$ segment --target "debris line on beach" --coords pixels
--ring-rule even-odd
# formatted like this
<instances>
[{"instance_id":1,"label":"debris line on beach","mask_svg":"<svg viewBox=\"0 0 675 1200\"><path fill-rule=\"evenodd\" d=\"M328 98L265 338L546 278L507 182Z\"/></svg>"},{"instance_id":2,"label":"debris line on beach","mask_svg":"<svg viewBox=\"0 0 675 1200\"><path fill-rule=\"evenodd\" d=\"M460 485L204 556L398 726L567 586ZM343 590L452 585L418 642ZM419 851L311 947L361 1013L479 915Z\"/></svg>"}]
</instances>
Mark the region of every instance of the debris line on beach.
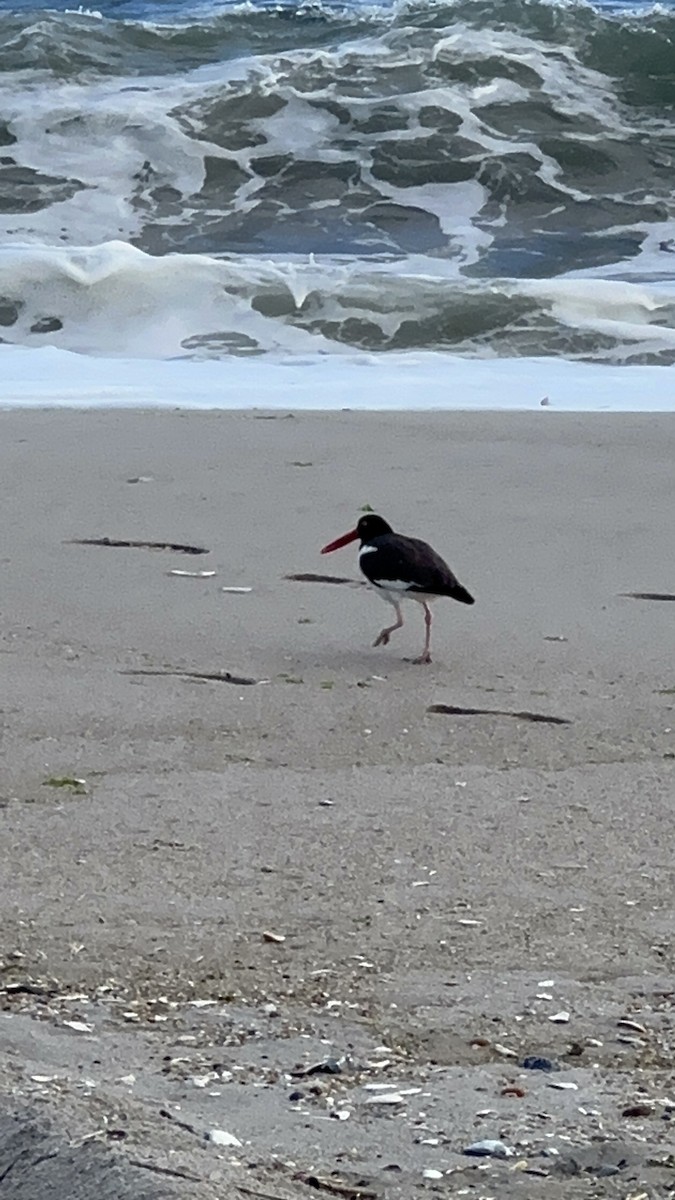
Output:
<instances>
[{"instance_id":1,"label":"debris line on beach","mask_svg":"<svg viewBox=\"0 0 675 1200\"><path fill-rule=\"evenodd\" d=\"M536 723L544 723L560 725L567 725L572 723L569 719L560 717L532 712L526 710L516 711L467 707L438 703L427 707L427 713L438 713L450 715L481 715L509 717Z\"/></svg>"},{"instance_id":2,"label":"debris line on beach","mask_svg":"<svg viewBox=\"0 0 675 1200\"><path fill-rule=\"evenodd\" d=\"M650 601L675 601L675 593L638 592L631 592L629 593L621 593L620 595L625 598L631 598Z\"/></svg>"},{"instance_id":3,"label":"debris line on beach","mask_svg":"<svg viewBox=\"0 0 675 1200\"><path fill-rule=\"evenodd\" d=\"M227 671L218 672L200 671L195 671L184 669L140 669L121 669L120 674L132 676L166 676L227 683L242 686L254 685L264 681L249 677L239 676Z\"/></svg>"},{"instance_id":4,"label":"debris line on beach","mask_svg":"<svg viewBox=\"0 0 675 1200\"><path fill-rule=\"evenodd\" d=\"M349 577L342 577L305 572L306 573L299 573L289 574L283 577L289 581L322 583L327 584L345 584L354 587L363 587L367 585L361 580L356 580Z\"/></svg>"},{"instance_id":5,"label":"debris line on beach","mask_svg":"<svg viewBox=\"0 0 675 1200\"><path fill-rule=\"evenodd\" d=\"M192 555L206 554L211 552L206 548L189 544L166 542L158 542L138 540L115 539L107 537L100 538L81 538L71 539L65 543L70 544L105 547L122 548L134 548L163 551L163 550Z\"/></svg>"}]
</instances>

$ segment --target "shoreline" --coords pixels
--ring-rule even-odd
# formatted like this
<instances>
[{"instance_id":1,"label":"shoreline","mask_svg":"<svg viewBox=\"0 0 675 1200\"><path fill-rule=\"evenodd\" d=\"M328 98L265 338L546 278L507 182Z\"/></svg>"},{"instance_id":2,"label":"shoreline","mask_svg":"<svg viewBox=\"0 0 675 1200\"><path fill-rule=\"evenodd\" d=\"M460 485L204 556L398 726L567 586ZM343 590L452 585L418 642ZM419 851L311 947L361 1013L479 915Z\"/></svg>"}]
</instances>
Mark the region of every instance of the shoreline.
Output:
<instances>
[{"instance_id":1,"label":"shoreline","mask_svg":"<svg viewBox=\"0 0 675 1200\"><path fill-rule=\"evenodd\" d=\"M4 516L1 650L6 674L0 792L4 869L0 874L0 1093L6 1106L35 1105L76 1141L94 1135L119 1164L146 1163L118 1195L139 1200L151 1183L162 1194L208 1200L246 1188L302 1200L311 1177L398 1200L428 1193L434 1181L518 1200L526 1161L528 1200L588 1200L603 1178L610 1197L668 1186L670 1051L672 868L664 841L675 783L675 681L668 656L675 605L628 598L628 592L675 593L671 542L675 423L668 415L524 413L293 414L17 410L0 412L0 487ZM290 582L287 574L326 570L319 547L348 528L364 504L437 547L478 601L473 607L436 605L432 666L411 666L424 630L416 605L388 648L371 647L387 610L368 590ZM81 544L102 537L203 547L205 554ZM463 1148L480 1138L503 1140L513 1157L472 1161ZM555 1059L564 1089L521 1064L532 1055ZM331 573L357 578L356 557L349 548L330 559ZM371 1100L383 1082L406 1094L385 1111ZM42 1165L42 1194L53 1184L60 1156ZM566 725L523 720L523 711L564 718ZM217 1144L203 1136L215 1128L243 1143ZM434 711L435 704L484 711L467 715ZM340 1070L302 1074L328 1057ZM194 579L173 571L216 571Z\"/></svg>"},{"instance_id":2,"label":"shoreline","mask_svg":"<svg viewBox=\"0 0 675 1200\"><path fill-rule=\"evenodd\" d=\"M251 411L258 409L316 412L344 411L379 412L601 412L672 413L675 409L675 366L615 366L548 358L466 358L438 352L312 354L285 357L272 354L200 361L185 359L95 358L46 346L38 350L9 345L0 347L3 383L0 412L49 408L107 410Z\"/></svg>"}]
</instances>

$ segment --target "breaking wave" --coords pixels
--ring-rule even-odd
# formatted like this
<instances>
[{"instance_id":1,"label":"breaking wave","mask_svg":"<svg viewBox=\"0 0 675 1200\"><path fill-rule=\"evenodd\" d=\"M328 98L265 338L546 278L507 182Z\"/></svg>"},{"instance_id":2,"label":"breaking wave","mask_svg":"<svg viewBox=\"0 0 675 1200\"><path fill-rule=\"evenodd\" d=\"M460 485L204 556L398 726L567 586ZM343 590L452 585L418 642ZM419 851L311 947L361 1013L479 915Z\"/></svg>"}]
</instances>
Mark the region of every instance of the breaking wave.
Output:
<instances>
[{"instance_id":1,"label":"breaking wave","mask_svg":"<svg viewBox=\"0 0 675 1200\"><path fill-rule=\"evenodd\" d=\"M8 343L56 345L86 353L221 356L269 351L447 349L466 355L555 355L606 362L671 364L675 359L675 14L672 9L629 10L543 0L465 0L372 6L312 4L185 6L109 1L102 12L16 11L0 15L0 338Z\"/></svg>"}]
</instances>

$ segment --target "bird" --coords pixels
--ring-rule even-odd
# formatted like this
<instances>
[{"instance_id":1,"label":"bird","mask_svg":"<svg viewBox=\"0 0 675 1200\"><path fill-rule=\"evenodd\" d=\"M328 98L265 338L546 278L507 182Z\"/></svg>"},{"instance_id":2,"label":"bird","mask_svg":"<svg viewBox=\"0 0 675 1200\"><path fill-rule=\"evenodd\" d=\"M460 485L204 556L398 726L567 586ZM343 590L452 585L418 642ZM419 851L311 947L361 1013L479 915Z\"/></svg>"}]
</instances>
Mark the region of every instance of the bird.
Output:
<instances>
[{"instance_id":1,"label":"bird","mask_svg":"<svg viewBox=\"0 0 675 1200\"><path fill-rule=\"evenodd\" d=\"M329 543L321 549L321 554L331 553L356 540L360 541L359 566L369 585L394 607L397 619L393 625L383 628L374 642L375 647L388 644L393 633L404 625L400 602L404 598L414 599L424 607L425 639L422 655L412 661L419 664L432 663L430 651L432 616L429 602L444 595L467 605L474 605L474 598L458 580L448 565L432 547L422 540L397 533L382 516L370 512L360 518L354 529Z\"/></svg>"}]
</instances>

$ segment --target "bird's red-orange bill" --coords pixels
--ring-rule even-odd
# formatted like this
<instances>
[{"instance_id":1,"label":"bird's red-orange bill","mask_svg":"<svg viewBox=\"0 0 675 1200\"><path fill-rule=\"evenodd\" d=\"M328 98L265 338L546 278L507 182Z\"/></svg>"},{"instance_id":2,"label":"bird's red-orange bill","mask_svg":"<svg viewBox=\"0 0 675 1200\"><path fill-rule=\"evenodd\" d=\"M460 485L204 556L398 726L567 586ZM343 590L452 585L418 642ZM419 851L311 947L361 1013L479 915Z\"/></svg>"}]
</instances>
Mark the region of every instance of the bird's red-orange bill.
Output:
<instances>
[{"instance_id":1,"label":"bird's red-orange bill","mask_svg":"<svg viewBox=\"0 0 675 1200\"><path fill-rule=\"evenodd\" d=\"M358 534L356 529L354 529L339 537L325 546L321 550L321 554L326 554L334 551L350 543L358 538Z\"/></svg>"}]
</instances>

